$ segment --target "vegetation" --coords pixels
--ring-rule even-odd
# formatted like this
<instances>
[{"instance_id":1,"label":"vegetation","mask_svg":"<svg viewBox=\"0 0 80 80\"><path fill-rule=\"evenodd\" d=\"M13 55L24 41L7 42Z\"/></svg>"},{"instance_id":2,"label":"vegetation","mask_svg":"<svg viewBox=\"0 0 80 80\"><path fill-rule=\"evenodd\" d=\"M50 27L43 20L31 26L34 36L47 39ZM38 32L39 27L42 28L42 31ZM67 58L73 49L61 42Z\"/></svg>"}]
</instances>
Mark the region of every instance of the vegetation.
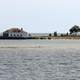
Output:
<instances>
[{"instance_id":1,"label":"vegetation","mask_svg":"<svg viewBox=\"0 0 80 80\"><path fill-rule=\"evenodd\" d=\"M73 33L78 34L74 32L80 32L80 27L76 25L75 25L73 26L69 29L69 31L70 33L66 32L68 33L62 33L58 35L58 34L55 30L54 35L54 37L52 33L50 33L46 36L36 37L36 39L80 39L80 35L76 35L72 34ZM35 38L34 37L34 39L35 39Z\"/></svg>"},{"instance_id":2,"label":"vegetation","mask_svg":"<svg viewBox=\"0 0 80 80\"><path fill-rule=\"evenodd\" d=\"M50 33L49 36L50 37L53 35Z\"/></svg>"},{"instance_id":3,"label":"vegetation","mask_svg":"<svg viewBox=\"0 0 80 80\"><path fill-rule=\"evenodd\" d=\"M67 31L66 36L68 36L69 35Z\"/></svg>"},{"instance_id":4,"label":"vegetation","mask_svg":"<svg viewBox=\"0 0 80 80\"><path fill-rule=\"evenodd\" d=\"M69 30L71 35L72 33L76 32L79 32L80 30L79 26L75 25Z\"/></svg>"},{"instance_id":5,"label":"vegetation","mask_svg":"<svg viewBox=\"0 0 80 80\"><path fill-rule=\"evenodd\" d=\"M54 32L54 36L57 36L57 32Z\"/></svg>"}]
</instances>

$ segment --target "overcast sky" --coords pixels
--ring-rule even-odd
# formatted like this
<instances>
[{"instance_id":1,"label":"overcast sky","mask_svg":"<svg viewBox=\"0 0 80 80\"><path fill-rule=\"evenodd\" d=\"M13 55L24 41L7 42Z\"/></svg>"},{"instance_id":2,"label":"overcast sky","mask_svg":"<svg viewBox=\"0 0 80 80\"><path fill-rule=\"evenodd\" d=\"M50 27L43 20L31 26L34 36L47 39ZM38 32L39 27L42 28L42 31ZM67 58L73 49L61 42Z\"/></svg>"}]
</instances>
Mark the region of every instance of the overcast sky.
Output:
<instances>
[{"instance_id":1,"label":"overcast sky","mask_svg":"<svg viewBox=\"0 0 80 80\"><path fill-rule=\"evenodd\" d=\"M67 32L72 26L76 24L76 25L80 25L80 0L0 0L0 32L4 31L4 30L14 26L17 27L21 27L19 28L23 27L26 31L31 32L55 32L53 31L62 32Z\"/></svg>"}]
</instances>

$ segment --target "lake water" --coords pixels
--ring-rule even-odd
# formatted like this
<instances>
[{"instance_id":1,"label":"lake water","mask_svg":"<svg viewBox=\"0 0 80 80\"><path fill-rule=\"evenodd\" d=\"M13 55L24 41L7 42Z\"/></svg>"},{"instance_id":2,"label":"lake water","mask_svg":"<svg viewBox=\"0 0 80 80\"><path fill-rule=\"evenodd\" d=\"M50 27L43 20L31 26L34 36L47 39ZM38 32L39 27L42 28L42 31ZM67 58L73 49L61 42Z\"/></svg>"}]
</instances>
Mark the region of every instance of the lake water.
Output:
<instances>
[{"instance_id":1,"label":"lake water","mask_svg":"<svg viewBox=\"0 0 80 80\"><path fill-rule=\"evenodd\" d=\"M0 80L80 80L80 40L0 40Z\"/></svg>"}]
</instances>

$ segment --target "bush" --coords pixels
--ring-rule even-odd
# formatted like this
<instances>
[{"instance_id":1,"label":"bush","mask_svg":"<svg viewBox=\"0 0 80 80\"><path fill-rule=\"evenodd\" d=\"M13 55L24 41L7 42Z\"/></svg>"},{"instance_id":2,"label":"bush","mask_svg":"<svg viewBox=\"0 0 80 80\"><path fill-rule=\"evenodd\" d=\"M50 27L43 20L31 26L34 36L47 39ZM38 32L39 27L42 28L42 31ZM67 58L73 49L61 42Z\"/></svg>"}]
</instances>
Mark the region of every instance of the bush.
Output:
<instances>
[{"instance_id":1,"label":"bush","mask_svg":"<svg viewBox=\"0 0 80 80\"><path fill-rule=\"evenodd\" d=\"M57 36L57 32L54 32L54 36Z\"/></svg>"},{"instance_id":2,"label":"bush","mask_svg":"<svg viewBox=\"0 0 80 80\"><path fill-rule=\"evenodd\" d=\"M50 33L49 36L50 37L53 35Z\"/></svg>"}]
</instances>

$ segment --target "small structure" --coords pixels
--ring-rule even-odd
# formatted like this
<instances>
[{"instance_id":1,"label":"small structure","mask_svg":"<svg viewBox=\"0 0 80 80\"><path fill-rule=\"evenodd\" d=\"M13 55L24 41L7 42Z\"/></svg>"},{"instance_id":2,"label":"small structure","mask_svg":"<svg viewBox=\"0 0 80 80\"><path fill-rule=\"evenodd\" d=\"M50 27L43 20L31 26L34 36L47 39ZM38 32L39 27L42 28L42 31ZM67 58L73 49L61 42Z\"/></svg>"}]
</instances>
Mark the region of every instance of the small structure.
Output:
<instances>
[{"instance_id":1,"label":"small structure","mask_svg":"<svg viewBox=\"0 0 80 80\"><path fill-rule=\"evenodd\" d=\"M24 31L23 28L19 29L20 28L12 28L10 29L9 29L3 32L3 37L6 38L10 38L8 39L14 38L12 39L16 38L19 39L26 38L30 38L31 36L31 35Z\"/></svg>"}]
</instances>

